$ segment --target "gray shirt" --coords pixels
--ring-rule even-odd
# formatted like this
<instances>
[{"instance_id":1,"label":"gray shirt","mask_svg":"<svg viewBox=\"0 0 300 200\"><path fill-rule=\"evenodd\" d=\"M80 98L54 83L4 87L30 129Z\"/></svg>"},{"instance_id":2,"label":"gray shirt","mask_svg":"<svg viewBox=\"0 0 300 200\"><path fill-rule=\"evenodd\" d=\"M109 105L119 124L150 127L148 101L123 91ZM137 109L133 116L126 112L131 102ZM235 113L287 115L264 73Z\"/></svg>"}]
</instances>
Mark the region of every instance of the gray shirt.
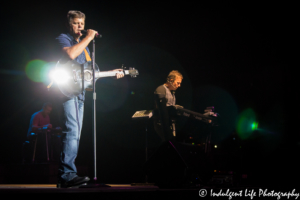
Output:
<instances>
[{"instance_id":1,"label":"gray shirt","mask_svg":"<svg viewBox=\"0 0 300 200\"><path fill-rule=\"evenodd\" d=\"M155 91L154 94L157 95L159 99L165 98L166 100L166 106L175 106L176 101L175 94L170 91L165 85L163 85L159 86Z\"/></svg>"},{"instance_id":2,"label":"gray shirt","mask_svg":"<svg viewBox=\"0 0 300 200\"><path fill-rule=\"evenodd\" d=\"M176 136L175 125L174 121L170 118L167 107L170 106L175 106L176 101L175 94L175 93L170 91L165 85L160 85L162 86L157 87L154 93L155 99L155 108L153 117L154 119L154 127L156 131L163 141L165 140L169 140L171 137L171 135Z\"/></svg>"}]
</instances>

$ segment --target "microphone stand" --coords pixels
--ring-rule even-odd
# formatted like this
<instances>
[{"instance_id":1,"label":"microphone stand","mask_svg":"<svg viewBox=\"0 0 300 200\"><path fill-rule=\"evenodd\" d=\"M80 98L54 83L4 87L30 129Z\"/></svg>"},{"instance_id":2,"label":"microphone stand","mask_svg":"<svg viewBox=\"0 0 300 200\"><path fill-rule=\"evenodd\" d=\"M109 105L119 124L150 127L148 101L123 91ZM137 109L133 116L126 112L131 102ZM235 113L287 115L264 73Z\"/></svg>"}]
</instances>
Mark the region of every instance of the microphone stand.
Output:
<instances>
[{"instance_id":1,"label":"microphone stand","mask_svg":"<svg viewBox=\"0 0 300 200\"><path fill-rule=\"evenodd\" d=\"M95 39L93 39L93 44L92 61L93 79L93 127L94 145L94 179L93 177L94 183L89 183L86 185L80 187L87 188L106 187L111 187L108 185L106 185L102 183L97 183L97 167L96 148L96 88L95 90L96 85L95 72L96 71L95 66Z\"/></svg>"}]
</instances>

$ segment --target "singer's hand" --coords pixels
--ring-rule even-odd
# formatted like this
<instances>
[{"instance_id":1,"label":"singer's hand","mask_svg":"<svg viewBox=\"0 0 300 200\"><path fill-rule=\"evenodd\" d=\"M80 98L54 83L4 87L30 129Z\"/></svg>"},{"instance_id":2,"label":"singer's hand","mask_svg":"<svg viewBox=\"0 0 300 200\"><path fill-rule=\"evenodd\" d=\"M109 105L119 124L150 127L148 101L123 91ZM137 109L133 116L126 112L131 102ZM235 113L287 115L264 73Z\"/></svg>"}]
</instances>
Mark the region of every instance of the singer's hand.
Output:
<instances>
[{"instance_id":1,"label":"singer's hand","mask_svg":"<svg viewBox=\"0 0 300 200\"><path fill-rule=\"evenodd\" d=\"M98 32L94 30L90 29L88 29L87 32L87 36L85 36L91 39L92 41L96 35L97 33L98 35Z\"/></svg>"},{"instance_id":2,"label":"singer's hand","mask_svg":"<svg viewBox=\"0 0 300 200\"><path fill-rule=\"evenodd\" d=\"M123 69L115 69L111 71L122 72L120 73L116 73L116 77L117 79L125 77L124 76Z\"/></svg>"}]
</instances>

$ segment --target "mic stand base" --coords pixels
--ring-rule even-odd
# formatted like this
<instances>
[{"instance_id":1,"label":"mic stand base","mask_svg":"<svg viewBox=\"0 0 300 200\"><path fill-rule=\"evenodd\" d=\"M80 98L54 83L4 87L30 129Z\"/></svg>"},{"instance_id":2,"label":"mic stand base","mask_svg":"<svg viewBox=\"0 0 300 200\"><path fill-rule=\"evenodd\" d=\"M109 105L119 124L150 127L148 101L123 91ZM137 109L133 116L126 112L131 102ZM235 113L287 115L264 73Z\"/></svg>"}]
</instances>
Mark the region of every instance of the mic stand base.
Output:
<instances>
[{"instance_id":1,"label":"mic stand base","mask_svg":"<svg viewBox=\"0 0 300 200\"><path fill-rule=\"evenodd\" d=\"M95 188L108 187L112 187L103 183L97 183L97 181L94 181L94 183L87 183L87 185L80 186L79 188Z\"/></svg>"}]
</instances>

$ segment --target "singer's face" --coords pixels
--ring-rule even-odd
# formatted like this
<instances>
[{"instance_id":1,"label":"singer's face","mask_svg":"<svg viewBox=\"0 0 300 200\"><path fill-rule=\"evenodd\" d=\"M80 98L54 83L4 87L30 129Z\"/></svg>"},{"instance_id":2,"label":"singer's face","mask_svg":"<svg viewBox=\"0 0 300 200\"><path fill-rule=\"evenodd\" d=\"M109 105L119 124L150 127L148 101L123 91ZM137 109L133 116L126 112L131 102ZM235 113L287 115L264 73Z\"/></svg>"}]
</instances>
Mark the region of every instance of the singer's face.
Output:
<instances>
[{"instance_id":1,"label":"singer's face","mask_svg":"<svg viewBox=\"0 0 300 200\"><path fill-rule=\"evenodd\" d=\"M178 89L181 85L182 79L180 77L176 77L175 81L173 82L174 90Z\"/></svg>"},{"instance_id":2,"label":"singer's face","mask_svg":"<svg viewBox=\"0 0 300 200\"><path fill-rule=\"evenodd\" d=\"M84 18L74 18L72 23L71 24L70 30L73 35L78 36L76 35L80 36L82 35L81 32L81 30L84 30L84 25L85 23Z\"/></svg>"}]
</instances>

